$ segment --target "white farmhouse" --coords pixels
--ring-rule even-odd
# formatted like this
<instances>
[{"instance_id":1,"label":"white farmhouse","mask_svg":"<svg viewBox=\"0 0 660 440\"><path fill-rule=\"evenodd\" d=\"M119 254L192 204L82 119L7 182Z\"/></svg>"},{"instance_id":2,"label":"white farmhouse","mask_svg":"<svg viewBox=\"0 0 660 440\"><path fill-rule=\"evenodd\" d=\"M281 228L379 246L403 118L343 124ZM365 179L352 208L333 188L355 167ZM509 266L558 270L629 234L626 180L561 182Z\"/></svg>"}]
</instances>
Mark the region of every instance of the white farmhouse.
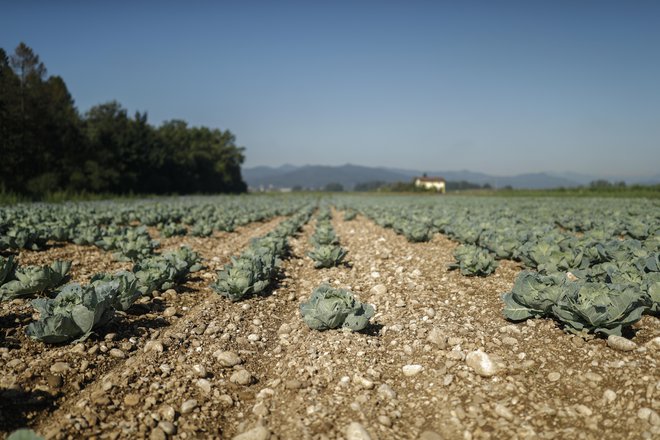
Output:
<instances>
[{"instance_id":1,"label":"white farmhouse","mask_svg":"<svg viewBox=\"0 0 660 440\"><path fill-rule=\"evenodd\" d=\"M445 194L445 180L440 177L431 177L424 176L420 177L415 177L415 187L422 187L426 189L434 189L438 192Z\"/></svg>"}]
</instances>

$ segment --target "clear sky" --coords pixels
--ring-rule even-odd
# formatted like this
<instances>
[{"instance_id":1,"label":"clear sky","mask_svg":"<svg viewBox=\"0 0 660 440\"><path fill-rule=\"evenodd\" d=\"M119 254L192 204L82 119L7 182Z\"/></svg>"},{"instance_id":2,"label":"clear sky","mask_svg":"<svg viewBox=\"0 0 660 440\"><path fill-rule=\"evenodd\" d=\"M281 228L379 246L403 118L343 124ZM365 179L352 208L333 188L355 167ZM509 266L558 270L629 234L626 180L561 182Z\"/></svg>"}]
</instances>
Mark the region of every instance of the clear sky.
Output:
<instances>
[{"instance_id":1,"label":"clear sky","mask_svg":"<svg viewBox=\"0 0 660 440\"><path fill-rule=\"evenodd\" d=\"M354 164L432 170L467 169L501 175L541 171L570 171L600 175L639 176L660 173L660 1L560 1L272 1L59 1L0 0L0 46L11 52L21 40L34 49L51 74L63 76L81 112L108 100L117 100L131 112L147 110L151 124L182 118L191 124L230 129L246 149L246 166L291 164Z\"/></svg>"}]
</instances>

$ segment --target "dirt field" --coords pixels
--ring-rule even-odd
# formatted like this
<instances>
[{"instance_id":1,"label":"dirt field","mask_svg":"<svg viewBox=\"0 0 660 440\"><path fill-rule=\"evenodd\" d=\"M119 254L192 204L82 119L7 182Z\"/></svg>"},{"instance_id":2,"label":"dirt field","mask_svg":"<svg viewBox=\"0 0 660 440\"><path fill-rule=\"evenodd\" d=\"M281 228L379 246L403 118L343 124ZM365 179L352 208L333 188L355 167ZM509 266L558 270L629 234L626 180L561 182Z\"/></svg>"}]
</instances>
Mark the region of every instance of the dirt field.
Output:
<instances>
[{"instance_id":1,"label":"dirt field","mask_svg":"<svg viewBox=\"0 0 660 440\"><path fill-rule=\"evenodd\" d=\"M281 280L268 293L234 304L208 288L219 268L248 245L250 239L272 230L281 219L239 228L233 233L217 233L211 238L180 237L161 240L164 250L185 243L204 256L207 267L188 283L153 297L143 297L128 313L118 317L104 332L76 345L48 346L25 337L23 328L33 319L29 301L19 300L0 304L0 433L28 425L47 438L152 439L178 438L303 439L587 439L660 438L660 320L646 316L635 326L630 351L612 348L602 339L585 340L565 333L551 320L532 320L516 325L503 319L500 294L510 289L521 267L514 262L502 261L496 273L486 278L468 278L448 269L455 243L438 234L429 243L412 243L360 216L348 222L335 212L333 224L343 247L349 251L346 266L316 270L307 254L315 222L306 225L299 236L290 240L291 254L284 262ZM299 307L322 282L349 289L377 309L373 324L361 333L310 330L300 318ZM63 245L41 252L20 252L20 264L46 263L60 257L74 260L73 281L87 281L95 271L113 271L128 267L94 247Z\"/></svg>"}]
</instances>

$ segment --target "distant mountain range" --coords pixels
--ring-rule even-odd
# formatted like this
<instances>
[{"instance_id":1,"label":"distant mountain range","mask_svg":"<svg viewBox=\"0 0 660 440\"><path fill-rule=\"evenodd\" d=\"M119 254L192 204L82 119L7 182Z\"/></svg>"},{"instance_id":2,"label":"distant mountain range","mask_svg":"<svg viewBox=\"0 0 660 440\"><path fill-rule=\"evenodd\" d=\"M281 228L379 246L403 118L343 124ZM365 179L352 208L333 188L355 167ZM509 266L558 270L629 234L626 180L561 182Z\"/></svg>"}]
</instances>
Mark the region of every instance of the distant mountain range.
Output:
<instances>
[{"instance_id":1,"label":"distant mountain range","mask_svg":"<svg viewBox=\"0 0 660 440\"><path fill-rule=\"evenodd\" d=\"M347 189L351 189L357 184L376 181L387 182L410 181L416 176L421 176L423 172L416 170L361 166L349 164L338 166L331 166L313 165L297 166L287 164L277 167L260 166L242 169L243 178L250 188L272 188L277 189L299 187L310 189L320 189L330 183L340 183ZM544 189L562 187L574 187L588 184L592 181L603 178L576 173L552 173L548 172L520 174L513 176L494 176L483 173L464 170L459 171L449 171L427 172L428 176L442 177L447 181L457 182L466 181L480 185L489 184L493 187L498 188L509 186L519 189ZM646 178L629 179L621 178L604 178L613 182L624 180L628 184L660 184L660 174Z\"/></svg>"}]
</instances>

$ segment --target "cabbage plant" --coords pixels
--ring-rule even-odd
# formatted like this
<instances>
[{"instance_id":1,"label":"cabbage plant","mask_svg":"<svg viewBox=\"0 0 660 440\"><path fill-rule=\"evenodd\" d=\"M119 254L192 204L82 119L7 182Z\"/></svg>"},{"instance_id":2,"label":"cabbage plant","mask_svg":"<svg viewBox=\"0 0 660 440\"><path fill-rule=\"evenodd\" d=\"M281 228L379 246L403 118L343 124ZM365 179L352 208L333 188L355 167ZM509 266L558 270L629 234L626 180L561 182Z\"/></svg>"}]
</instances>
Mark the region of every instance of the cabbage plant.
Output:
<instances>
[{"instance_id":1,"label":"cabbage plant","mask_svg":"<svg viewBox=\"0 0 660 440\"><path fill-rule=\"evenodd\" d=\"M454 254L457 262L449 265L450 270L459 269L462 275L469 276L486 276L494 272L497 268L498 264L492 255L487 250L477 246L469 245L460 245L455 249Z\"/></svg>"},{"instance_id":2,"label":"cabbage plant","mask_svg":"<svg viewBox=\"0 0 660 440\"><path fill-rule=\"evenodd\" d=\"M621 335L623 328L628 327L638 321L645 310L644 298L634 286L628 286L589 282L572 282L567 284L562 294L553 307L553 313L556 319L566 325L567 330L578 333L586 331L608 335Z\"/></svg>"},{"instance_id":3,"label":"cabbage plant","mask_svg":"<svg viewBox=\"0 0 660 440\"><path fill-rule=\"evenodd\" d=\"M564 274L543 275L536 272L524 271L517 277L511 292L505 293L502 297L505 304L504 314L507 319L514 321L519 321L531 318L539 318L552 316L553 310L552 309L561 295L566 283L566 278Z\"/></svg>"},{"instance_id":4,"label":"cabbage plant","mask_svg":"<svg viewBox=\"0 0 660 440\"><path fill-rule=\"evenodd\" d=\"M74 340L79 341L87 339L95 328L103 326L111 320L114 315L113 307L119 287L119 280L100 284L82 286L76 283L69 284L62 289L54 299L40 298L32 301L32 305L40 314L39 320L28 325L27 333L31 338L48 343L60 343Z\"/></svg>"},{"instance_id":5,"label":"cabbage plant","mask_svg":"<svg viewBox=\"0 0 660 440\"><path fill-rule=\"evenodd\" d=\"M105 284L112 283L113 288L117 282L117 291L112 305L117 310L124 311L128 310L133 303L143 294L139 289L138 279L133 272L125 271L120 271L112 275L106 274L98 274L92 277L91 284L98 290L103 291L108 288Z\"/></svg>"},{"instance_id":6,"label":"cabbage plant","mask_svg":"<svg viewBox=\"0 0 660 440\"><path fill-rule=\"evenodd\" d=\"M327 268L337 266L341 264L348 252L343 248L337 245L320 245L312 251L308 252L308 254L315 262L314 268Z\"/></svg>"},{"instance_id":7,"label":"cabbage plant","mask_svg":"<svg viewBox=\"0 0 660 440\"><path fill-rule=\"evenodd\" d=\"M338 244L338 239L334 231L334 230L329 222L319 222L311 239L313 244L316 246Z\"/></svg>"},{"instance_id":8,"label":"cabbage plant","mask_svg":"<svg viewBox=\"0 0 660 440\"><path fill-rule=\"evenodd\" d=\"M350 291L343 289L335 289L328 285L324 284L315 289L308 301L300 305L300 310L303 320L310 328L318 330L326 330L340 327L349 329L353 331L360 331L367 327L369 321L374 315L374 308L369 304L363 304L358 301Z\"/></svg>"},{"instance_id":9,"label":"cabbage plant","mask_svg":"<svg viewBox=\"0 0 660 440\"><path fill-rule=\"evenodd\" d=\"M7 281L0 287L0 297L4 300L29 296L52 289L64 283L68 278L68 272L71 266L71 261L56 261L49 266L32 266L18 267L10 274L14 279Z\"/></svg>"}]
</instances>

